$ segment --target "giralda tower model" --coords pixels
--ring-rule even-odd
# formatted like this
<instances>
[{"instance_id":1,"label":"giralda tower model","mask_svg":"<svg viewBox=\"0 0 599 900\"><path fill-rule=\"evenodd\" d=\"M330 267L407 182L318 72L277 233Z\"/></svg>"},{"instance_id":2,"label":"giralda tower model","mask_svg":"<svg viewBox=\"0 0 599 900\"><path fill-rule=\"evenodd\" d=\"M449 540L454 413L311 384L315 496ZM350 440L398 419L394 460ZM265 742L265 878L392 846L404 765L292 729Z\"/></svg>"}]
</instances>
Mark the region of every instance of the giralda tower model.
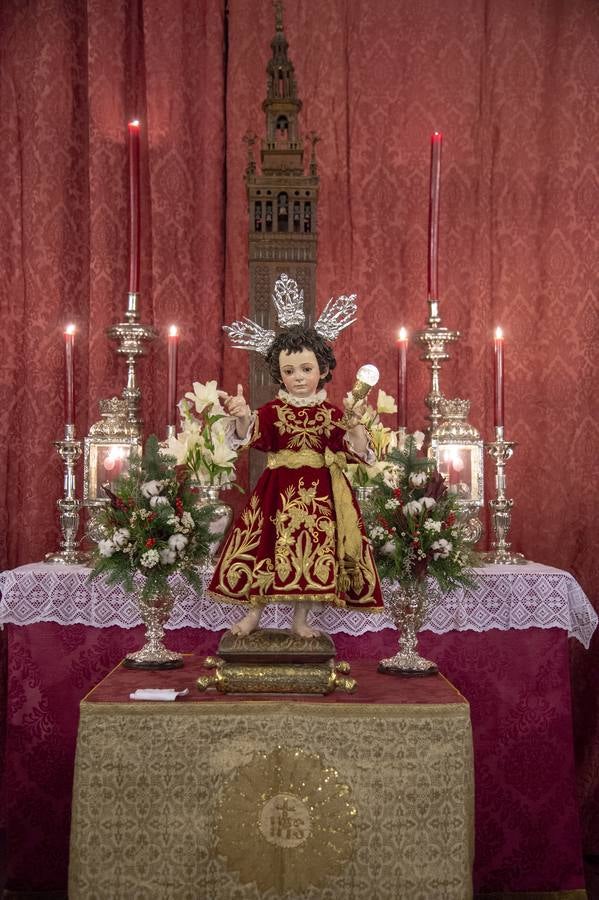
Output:
<instances>
[{"instance_id":1,"label":"giralda tower model","mask_svg":"<svg viewBox=\"0 0 599 900\"><path fill-rule=\"evenodd\" d=\"M283 30L282 2L275 2L275 34L271 42L272 56L267 65L267 95L262 105L266 119L266 136L261 142L260 175L257 170L254 152L257 136L249 132L245 137L248 148L248 159L245 177L249 207L249 302L250 318L265 328L276 328L275 314L271 296L277 279L283 271L296 281L304 293L304 307L308 322L314 320L317 253L317 209L319 185L315 155L316 134L309 134L311 152L307 175L304 163L304 144L299 133L299 114L303 104L298 97L293 65L288 56L288 43ZM250 403L254 409L272 398L274 390L265 366L252 365L250 381Z\"/></svg>"}]
</instances>

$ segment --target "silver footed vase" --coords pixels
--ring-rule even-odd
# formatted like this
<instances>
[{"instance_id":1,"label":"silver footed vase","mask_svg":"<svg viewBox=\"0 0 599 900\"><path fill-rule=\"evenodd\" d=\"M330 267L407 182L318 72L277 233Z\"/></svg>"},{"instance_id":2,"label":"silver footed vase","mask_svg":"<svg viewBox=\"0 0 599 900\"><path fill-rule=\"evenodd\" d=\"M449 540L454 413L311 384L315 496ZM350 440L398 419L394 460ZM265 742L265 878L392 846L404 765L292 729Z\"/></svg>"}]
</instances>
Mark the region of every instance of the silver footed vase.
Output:
<instances>
[{"instance_id":1,"label":"silver footed vase","mask_svg":"<svg viewBox=\"0 0 599 900\"><path fill-rule=\"evenodd\" d=\"M363 517L367 513L370 502L376 490L375 486L370 484L364 485L352 485L354 494L359 505Z\"/></svg>"},{"instance_id":2,"label":"silver footed vase","mask_svg":"<svg viewBox=\"0 0 599 900\"><path fill-rule=\"evenodd\" d=\"M202 484L196 481L191 481L190 484L193 492L196 496L196 506L201 507L207 507L209 511L209 533L215 537L210 543L207 565L212 565L218 553L221 544L231 525L233 517L233 511L231 506L220 499L221 487Z\"/></svg>"},{"instance_id":3,"label":"silver footed vase","mask_svg":"<svg viewBox=\"0 0 599 900\"><path fill-rule=\"evenodd\" d=\"M163 644L164 632L164 626L168 620L172 611L174 603L174 597L170 590L152 595L146 598L142 597L141 588L136 593L136 601L141 617L146 629L145 634L146 644L139 650L126 656L123 665L128 668L151 669L169 669L183 667L183 657L181 653L168 650Z\"/></svg>"},{"instance_id":4,"label":"silver footed vase","mask_svg":"<svg viewBox=\"0 0 599 900\"><path fill-rule=\"evenodd\" d=\"M431 594L435 589L427 579L416 579L404 585L384 579L381 584L384 603L399 633L399 648L396 654L379 662L378 671L384 674L415 675L437 674L438 668L435 663L421 656L418 652L418 643L417 634L425 619Z\"/></svg>"}]
</instances>

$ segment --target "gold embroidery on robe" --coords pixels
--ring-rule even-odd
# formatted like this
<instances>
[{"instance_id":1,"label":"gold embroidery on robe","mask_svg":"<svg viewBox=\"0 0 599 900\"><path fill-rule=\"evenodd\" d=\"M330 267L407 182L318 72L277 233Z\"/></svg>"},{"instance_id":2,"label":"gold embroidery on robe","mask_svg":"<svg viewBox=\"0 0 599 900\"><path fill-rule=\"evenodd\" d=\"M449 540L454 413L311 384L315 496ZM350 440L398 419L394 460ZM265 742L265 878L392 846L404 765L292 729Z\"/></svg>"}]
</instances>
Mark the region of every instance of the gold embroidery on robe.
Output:
<instances>
[{"instance_id":1,"label":"gold embroidery on robe","mask_svg":"<svg viewBox=\"0 0 599 900\"><path fill-rule=\"evenodd\" d=\"M253 552L258 545L261 531L263 527L263 517L257 496L250 498L249 506L242 513L240 523L235 527L219 564L220 576L219 588L223 589L225 592L234 591L243 576L249 581L252 577L254 558Z\"/></svg>"},{"instance_id":2,"label":"gold embroidery on robe","mask_svg":"<svg viewBox=\"0 0 599 900\"><path fill-rule=\"evenodd\" d=\"M329 408L318 408L312 415L308 409L298 409L285 405L276 408L277 420L274 425L281 435L291 434L288 444L289 448L294 450L310 448L314 449L323 447L323 437L328 439L333 429L332 412Z\"/></svg>"},{"instance_id":3,"label":"gold embroidery on robe","mask_svg":"<svg viewBox=\"0 0 599 900\"><path fill-rule=\"evenodd\" d=\"M270 602L316 602L372 609L382 609L382 599L368 540L364 532L358 509L344 474L345 462L344 430L340 426L341 412L326 401L320 406L296 407L276 399L257 410L250 446L267 453L267 467L261 476L243 512L225 542L208 590L214 598L228 603L259 604Z\"/></svg>"},{"instance_id":4,"label":"gold embroidery on robe","mask_svg":"<svg viewBox=\"0 0 599 900\"><path fill-rule=\"evenodd\" d=\"M300 478L297 489L291 484L280 498L280 507L271 521L275 524L276 531L275 558L275 569L281 583L280 591L296 591L303 580L307 589L320 589L330 581L335 569L335 526L332 517L334 512L328 495L317 496L319 481L314 481L309 489L304 487L304 479Z\"/></svg>"}]
</instances>

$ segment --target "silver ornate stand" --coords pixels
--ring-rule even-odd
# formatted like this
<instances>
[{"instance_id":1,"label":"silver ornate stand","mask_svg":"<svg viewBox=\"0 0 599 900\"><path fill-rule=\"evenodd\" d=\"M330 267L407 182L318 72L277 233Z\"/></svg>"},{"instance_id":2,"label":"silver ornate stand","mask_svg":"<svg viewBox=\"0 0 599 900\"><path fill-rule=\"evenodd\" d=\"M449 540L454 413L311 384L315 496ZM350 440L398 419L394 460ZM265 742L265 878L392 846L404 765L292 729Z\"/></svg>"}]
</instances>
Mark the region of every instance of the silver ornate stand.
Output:
<instances>
[{"instance_id":1,"label":"silver ornate stand","mask_svg":"<svg viewBox=\"0 0 599 900\"><path fill-rule=\"evenodd\" d=\"M429 296L427 301L429 305L429 315L426 328L416 334L416 340L426 348L420 359L431 363L431 389L425 400L430 412L429 419L431 423L430 434L434 435L442 419L440 404L443 397L440 386L440 380L441 362L450 358L444 345L457 341L461 334L457 331L452 331L441 325L441 318L439 310L439 300Z\"/></svg>"},{"instance_id":2,"label":"silver ornate stand","mask_svg":"<svg viewBox=\"0 0 599 900\"><path fill-rule=\"evenodd\" d=\"M364 513L376 489L374 485L352 485L352 488L357 501L360 506L362 513Z\"/></svg>"},{"instance_id":3,"label":"silver ornate stand","mask_svg":"<svg viewBox=\"0 0 599 900\"><path fill-rule=\"evenodd\" d=\"M168 620L173 607L174 601L172 594L168 593L145 599L141 598L141 591L136 598L142 620L146 628L145 636L146 642L142 649L126 656L122 665L128 668L155 669L166 669L179 668L183 666L183 658L181 653L170 651L163 645L164 631L164 625Z\"/></svg>"},{"instance_id":4,"label":"silver ornate stand","mask_svg":"<svg viewBox=\"0 0 599 900\"><path fill-rule=\"evenodd\" d=\"M496 441L486 443L485 447L495 463L496 469L496 497L489 501L496 540L492 542L490 551L482 555L483 561L488 564L522 564L527 562L522 554L510 552L510 543L506 540L511 524L511 511L514 501L506 496L506 485L505 468L506 464L513 454L516 443L504 440L504 426L496 426Z\"/></svg>"},{"instance_id":5,"label":"silver ornate stand","mask_svg":"<svg viewBox=\"0 0 599 900\"><path fill-rule=\"evenodd\" d=\"M127 296L127 309L125 315L126 321L109 327L106 332L109 338L119 342L116 353L126 358L127 366L127 383L122 393L122 397L127 404L129 422L136 426L140 435L143 430L140 413L141 392L137 384L136 375L136 366L137 358L145 354L145 345L155 339L157 334L153 327L139 323L138 303L139 295L130 291Z\"/></svg>"},{"instance_id":6,"label":"silver ornate stand","mask_svg":"<svg viewBox=\"0 0 599 900\"><path fill-rule=\"evenodd\" d=\"M415 582L407 587L382 579L382 589L384 602L391 615L400 634L398 652L392 657L383 659L379 662L377 671L384 674L415 675L421 676L435 674L439 671L435 663L419 655L417 648L417 633L424 620L428 604L429 584L425 581Z\"/></svg>"},{"instance_id":7,"label":"silver ornate stand","mask_svg":"<svg viewBox=\"0 0 599 900\"><path fill-rule=\"evenodd\" d=\"M82 452L82 442L75 439L75 426L68 423L65 427L65 436L63 440L55 441L54 445L62 459L65 467L64 478L64 496L56 502L60 513L60 523L62 535L61 550L45 555L45 562L67 565L82 563L85 559L85 554L78 550L77 535L80 517L79 513L80 501L75 498L75 465Z\"/></svg>"}]
</instances>

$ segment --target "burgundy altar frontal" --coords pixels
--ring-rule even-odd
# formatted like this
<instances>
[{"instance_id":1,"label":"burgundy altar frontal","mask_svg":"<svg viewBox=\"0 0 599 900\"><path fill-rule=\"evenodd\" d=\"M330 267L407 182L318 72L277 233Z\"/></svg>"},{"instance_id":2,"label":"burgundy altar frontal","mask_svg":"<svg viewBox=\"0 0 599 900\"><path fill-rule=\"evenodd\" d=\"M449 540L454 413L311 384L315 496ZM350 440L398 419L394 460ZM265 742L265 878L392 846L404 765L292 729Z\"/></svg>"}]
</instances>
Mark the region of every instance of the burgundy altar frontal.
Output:
<instances>
[{"instance_id":1,"label":"burgundy altar frontal","mask_svg":"<svg viewBox=\"0 0 599 900\"><path fill-rule=\"evenodd\" d=\"M529 629L522 631L454 632L440 636L424 631L420 637L421 651L438 662L441 671L470 702L475 756L475 812L476 850L474 870L474 892L573 890L584 886L573 755L568 649L568 640L563 629ZM6 754L2 809L8 836L7 859L8 889L53 890L66 889L71 796L79 701L132 649L141 645L142 629L100 628L39 623L23 627L6 625L8 648L8 706ZM356 637L337 633L334 637L339 659L376 660L396 650L396 635L391 629ZM215 652L221 634L197 629L183 629L167 632L167 644L174 649L208 655ZM391 694L406 689L401 681L389 676L386 690Z\"/></svg>"}]
</instances>

